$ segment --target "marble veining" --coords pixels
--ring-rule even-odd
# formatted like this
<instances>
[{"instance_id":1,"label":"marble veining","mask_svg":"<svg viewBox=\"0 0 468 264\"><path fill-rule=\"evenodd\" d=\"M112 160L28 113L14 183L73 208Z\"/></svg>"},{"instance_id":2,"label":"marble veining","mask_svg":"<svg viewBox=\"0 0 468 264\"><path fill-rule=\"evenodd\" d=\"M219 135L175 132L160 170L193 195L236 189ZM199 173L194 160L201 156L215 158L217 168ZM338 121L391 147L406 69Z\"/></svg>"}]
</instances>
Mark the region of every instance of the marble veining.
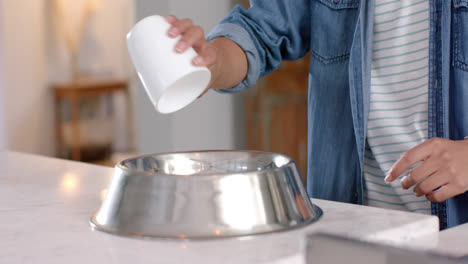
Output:
<instances>
[{"instance_id":1,"label":"marble veining","mask_svg":"<svg viewBox=\"0 0 468 264\"><path fill-rule=\"evenodd\" d=\"M324 215L319 221L304 228L283 232L248 237L201 241L148 240L120 237L90 230L88 219L99 207L113 173L112 168L12 152L0 153L0 238L0 263L303 263L301 248L305 235L316 232L331 233L369 241L403 246L410 245L419 238L438 235L438 222L436 217L319 200L312 201L324 210Z\"/></svg>"}]
</instances>

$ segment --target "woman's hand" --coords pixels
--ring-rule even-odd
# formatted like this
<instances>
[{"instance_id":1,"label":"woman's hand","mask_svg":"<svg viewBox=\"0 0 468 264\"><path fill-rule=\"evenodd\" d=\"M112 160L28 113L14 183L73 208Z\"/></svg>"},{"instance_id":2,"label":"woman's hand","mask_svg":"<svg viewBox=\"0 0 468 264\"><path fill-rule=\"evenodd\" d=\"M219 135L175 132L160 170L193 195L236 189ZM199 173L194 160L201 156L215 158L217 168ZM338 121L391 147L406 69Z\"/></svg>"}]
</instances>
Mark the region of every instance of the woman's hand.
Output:
<instances>
[{"instance_id":1,"label":"woman's hand","mask_svg":"<svg viewBox=\"0 0 468 264\"><path fill-rule=\"evenodd\" d=\"M181 35L181 38L175 46L175 51L179 53L185 52L189 47L193 47L198 55L192 61L193 65L198 66L206 66L211 72L211 80L207 88L202 95L207 92L209 88L223 89L233 87L242 81L246 76L248 68L248 64L246 56L243 50L235 43L227 38L221 37L216 38L209 42L206 41L203 29L199 26L195 26L190 19L179 19L171 15L165 18L172 25L168 32L169 37L174 38Z\"/></svg>"},{"instance_id":2,"label":"woman's hand","mask_svg":"<svg viewBox=\"0 0 468 264\"><path fill-rule=\"evenodd\" d=\"M190 19L178 19L174 16L171 15L166 17L166 20L172 25L168 32L169 37L175 38L176 37L181 36L181 38L175 46L175 51L178 53L184 53L190 46L199 54L192 60L192 64L196 66L204 66L208 67L212 74L212 76L216 76L216 73L212 72L215 70L214 64L215 65L217 58L217 50L216 46L206 41L204 30L199 26L194 25ZM212 81L202 95L206 93L213 82L213 77Z\"/></svg>"},{"instance_id":3,"label":"woman's hand","mask_svg":"<svg viewBox=\"0 0 468 264\"><path fill-rule=\"evenodd\" d=\"M216 61L216 47L209 43L205 39L205 35L203 29L199 26L193 25L191 19L185 19L179 20L174 16L171 15L166 17L166 20L173 26L168 30L168 35L173 38L177 37L181 34L181 38L175 47L176 52L181 53L185 52L189 47L193 47L194 49L199 55L193 59L192 63L197 66L208 66L213 65Z\"/></svg>"},{"instance_id":4,"label":"woman's hand","mask_svg":"<svg viewBox=\"0 0 468 264\"><path fill-rule=\"evenodd\" d=\"M441 202L450 198L468 191L468 140L464 140L456 141L438 138L432 138L404 153L396 163L395 163L385 179L386 182L391 182L397 178L414 165L421 162L418 166L408 172L408 174L402 179L401 184L404 189L408 189L415 185L414 192L417 197L425 195L427 199L433 202Z\"/></svg>"}]
</instances>

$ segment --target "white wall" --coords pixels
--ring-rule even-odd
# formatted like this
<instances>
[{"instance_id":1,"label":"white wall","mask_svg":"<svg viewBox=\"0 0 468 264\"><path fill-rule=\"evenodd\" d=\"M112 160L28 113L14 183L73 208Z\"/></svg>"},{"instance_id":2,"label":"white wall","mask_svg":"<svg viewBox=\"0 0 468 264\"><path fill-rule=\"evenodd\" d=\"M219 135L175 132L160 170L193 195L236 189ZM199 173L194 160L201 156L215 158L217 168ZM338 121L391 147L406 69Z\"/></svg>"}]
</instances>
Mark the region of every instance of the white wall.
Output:
<instances>
[{"instance_id":1,"label":"white wall","mask_svg":"<svg viewBox=\"0 0 468 264\"><path fill-rule=\"evenodd\" d=\"M220 94L211 91L202 98L176 113L167 115L158 114L150 103L140 84L138 82L137 110L137 148L140 153L154 153L172 151L212 149L231 149L242 148L244 139L243 115L243 107L238 96ZM187 0L137 0L137 20L152 14L166 15L173 14L180 18L188 17L192 19L194 23L203 27L206 32L210 31L212 27L228 13L232 7L234 1L228 0L220 0L216 1L208 0L191 1Z\"/></svg>"},{"instance_id":2,"label":"white wall","mask_svg":"<svg viewBox=\"0 0 468 264\"><path fill-rule=\"evenodd\" d=\"M1 0L0 21L2 36L2 45L3 82L2 91L4 100L1 111L5 114L5 129L8 136L7 141L8 148L13 150L45 154L49 155L53 153L53 118L51 93L47 86L46 72L47 68L47 63L45 55L44 22L44 1L40 0L30 1L25 0L19 1Z\"/></svg>"},{"instance_id":3,"label":"white wall","mask_svg":"<svg viewBox=\"0 0 468 264\"><path fill-rule=\"evenodd\" d=\"M134 18L134 6L132 1L124 0L100 0L100 7L92 16L87 26L81 42L81 49L79 55L80 68L84 73L89 72L96 76L120 78L127 78L131 69L127 55L125 37L127 33L133 24ZM57 32L56 26L50 25L51 10L47 10L47 19L50 26L48 45L47 49L48 59L50 63L49 78L52 81L66 81L70 79L70 72L69 68L70 58L68 54L64 40ZM70 22L70 28L76 28L81 15L84 9L84 1L68 0L62 0L67 18Z\"/></svg>"},{"instance_id":4,"label":"white wall","mask_svg":"<svg viewBox=\"0 0 468 264\"><path fill-rule=\"evenodd\" d=\"M50 19L51 12L48 0L0 0L0 64L4 66L0 71L0 94L5 100L0 102L0 144L2 136L6 138L6 145L10 150L29 152L46 155L54 155L55 149L54 110L51 90L49 86L52 82L69 80L69 58L63 43L57 42L58 38L51 29ZM86 33L80 55L81 68L86 71L91 71L106 76L113 76L126 78L131 68L128 62L124 36L133 22L133 2L126 0L102 0L102 7L93 18ZM70 18L77 17L80 9L76 6L82 1L66 0ZM2 113L5 119L2 126L1 117Z\"/></svg>"}]
</instances>

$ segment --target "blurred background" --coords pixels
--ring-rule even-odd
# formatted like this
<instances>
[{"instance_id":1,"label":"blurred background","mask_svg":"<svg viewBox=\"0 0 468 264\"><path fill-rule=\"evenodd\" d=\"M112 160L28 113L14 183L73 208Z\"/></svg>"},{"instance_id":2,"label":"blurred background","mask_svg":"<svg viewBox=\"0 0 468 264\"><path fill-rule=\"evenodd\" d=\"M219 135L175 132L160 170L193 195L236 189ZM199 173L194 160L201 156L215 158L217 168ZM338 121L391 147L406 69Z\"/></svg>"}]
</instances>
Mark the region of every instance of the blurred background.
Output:
<instances>
[{"instance_id":1,"label":"blurred background","mask_svg":"<svg viewBox=\"0 0 468 264\"><path fill-rule=\"evenodd\" d=\"M176 151L216 149L251 149L272 151L289 155L296 159L302 173L305 177L307 153L306 135L307 131L307 59L291 63L284 63L277 72L260 81L257 86L242 94L231 95L221 94L211 91L199 100L174 114L162 115L155 111L137 78L128 56L125 39L126 34L137 21L146 16L155 14L164 15L173 14L180 18L189 17L208 32L237 4L248 7L248 1L240 0L6 0L0 0L0 148L11 150L112 166L123 158L143 154Z\"/></svg>"}]
</instances>

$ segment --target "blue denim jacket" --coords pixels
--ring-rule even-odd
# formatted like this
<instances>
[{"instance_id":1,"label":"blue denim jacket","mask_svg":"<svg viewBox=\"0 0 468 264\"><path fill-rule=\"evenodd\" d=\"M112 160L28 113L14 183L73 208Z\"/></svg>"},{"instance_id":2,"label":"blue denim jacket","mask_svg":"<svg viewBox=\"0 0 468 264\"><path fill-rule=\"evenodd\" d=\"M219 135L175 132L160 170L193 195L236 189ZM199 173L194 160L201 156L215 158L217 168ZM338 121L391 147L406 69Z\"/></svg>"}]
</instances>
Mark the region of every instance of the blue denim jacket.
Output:
<instances>
[{"instance_id":1,"label":"blue denim jacket","mask_svg":"<svg viewBox=\"0 0 468 264\"><path fill-rule=\"evenodd\" d=\"M236 42L246 53L249 65L247 77L237 86L227 92L241 91L254 85L258 78L275 70L282 60L293 60L303 57L307 52L311 53L309 77L308 108L308 192L311 197L351 203L361 204L363 195L363 161L370 96L370 76L372 49L374 0L252 0L249 11L237 6L211 33L207 39L224 36ZM468 135L468 0L430 0L429 113L429 137L438 137L459 140ZM432 214L439 216L441 229L468 222L468 193L453 197L444 203L432 203Z\"/></svg>"}]
</instances>

